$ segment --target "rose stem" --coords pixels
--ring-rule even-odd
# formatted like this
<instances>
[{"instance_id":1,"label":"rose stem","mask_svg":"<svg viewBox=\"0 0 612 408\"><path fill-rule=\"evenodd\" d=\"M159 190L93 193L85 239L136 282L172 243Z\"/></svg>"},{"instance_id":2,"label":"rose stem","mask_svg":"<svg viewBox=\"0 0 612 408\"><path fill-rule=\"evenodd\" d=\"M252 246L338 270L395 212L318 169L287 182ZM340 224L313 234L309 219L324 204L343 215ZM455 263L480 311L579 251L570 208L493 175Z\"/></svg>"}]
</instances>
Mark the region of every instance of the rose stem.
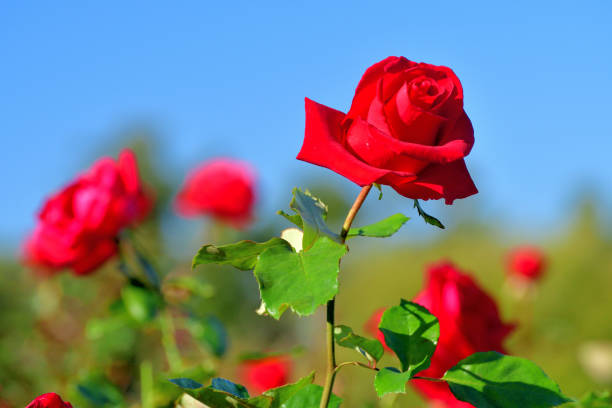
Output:
<instances>
[{"instance_id":1,"label":"rose stem","mask_svg":"<svg viewBox=\"0 0 612 408\"><path fill-rule=\"evenodd\" d=\"M335 297L328 301L326 307L327 311L326 336L327 358L326 375L324 387L320 404L320 408L327 408L331 395L336 372L335 348L334 337L334 328L335 324L334 319ZM348 213L343 225L340 236L342 243L344 243L348 234L349 230L356 215L372 187L372 184L363 187Z\"/></svg>"}]
</instances>

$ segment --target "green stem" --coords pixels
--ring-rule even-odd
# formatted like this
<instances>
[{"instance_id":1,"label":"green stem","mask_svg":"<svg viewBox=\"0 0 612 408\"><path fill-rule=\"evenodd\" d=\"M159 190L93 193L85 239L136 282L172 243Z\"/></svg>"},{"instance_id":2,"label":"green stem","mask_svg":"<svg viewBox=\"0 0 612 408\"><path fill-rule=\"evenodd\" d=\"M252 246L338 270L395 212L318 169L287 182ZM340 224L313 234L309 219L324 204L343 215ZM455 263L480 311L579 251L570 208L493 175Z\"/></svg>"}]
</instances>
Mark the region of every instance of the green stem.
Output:
<instances>
[{"instance_id":1,"label":"green stem","mask_svg":"<svg viewBox=\"0 0 612 408\"><path fill-rule=\"evenodd\" d=\"M160 325L162 336L162 342L165 352L170 370L174 373L179 373L182 369L183 366L181 357L176 343L174 323L170 312L167 308L160 316Z\"/></svg>"},{"instance_id":2,"label":"green stem","mask_svg":"<svg viewBox=\"0 0 612 408\"><path fill-rule=\"evenodd\" d=\"M154 408L154 401L153 378L153 374L151 361L147 361L143 361L140 365L140 377L141 399L141 404L142 408Z\"/></svg>"},{"instance_id":3,"label":"green stem","mask_svg":"<svg viewBox=\"0 0 612 408\"><path fill-rule=\"evenodd\" d=\"M335 315L334 311L335 307L335 297L327 302L326 325L326 340L327 354L326 375L323 392L320 404L320 408L327 408L331 397L337 367L335 357L335 344L334 339ZM344 243L354 219L371 189L373 184L363 187L348 213L343 225L340 235L343 244Z\"/></svg>"}]
</instances>

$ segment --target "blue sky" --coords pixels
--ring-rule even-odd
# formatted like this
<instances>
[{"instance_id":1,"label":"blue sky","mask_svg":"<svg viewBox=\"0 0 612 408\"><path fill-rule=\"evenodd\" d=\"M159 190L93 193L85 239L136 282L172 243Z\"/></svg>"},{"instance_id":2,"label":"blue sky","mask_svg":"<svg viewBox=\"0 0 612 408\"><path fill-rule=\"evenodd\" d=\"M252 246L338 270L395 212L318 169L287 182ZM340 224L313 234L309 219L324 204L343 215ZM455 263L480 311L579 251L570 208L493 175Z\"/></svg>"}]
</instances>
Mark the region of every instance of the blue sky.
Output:
<instances>
[{"instance_id":1,"label":"blue sky","mask_svg":"<svg viewBox=\"0 0 612 408\"><path fill-rule=\"evenodd\" d=\"M163 152L158 165L178 177L201 159L221 153L250 160L258 169L264 197L285 197L285 187L306 174L333 176L324 170L308 170L309 165L294 160L303 136L305 96L338 109L348 110L356 84L366 67L389 55L403 55L410 59L452 67L461 79L465 92L465 107L475 126L476 144L467 161L481 193L477 197L485 211L531 228L544 228L566 217L568 202L576 192L595 187L608 205L611 201L612 95L612 5L609 1L473 2L465 1L329 2L233 2L69 1L59 2L3 1L0 7L0 134L3 155L0 161L0 244L14 246L33 225L34 215L45 195L63 185L115 139L116 131L133 122L148 122L158 130Z\"/></svg>"}]
</instances>

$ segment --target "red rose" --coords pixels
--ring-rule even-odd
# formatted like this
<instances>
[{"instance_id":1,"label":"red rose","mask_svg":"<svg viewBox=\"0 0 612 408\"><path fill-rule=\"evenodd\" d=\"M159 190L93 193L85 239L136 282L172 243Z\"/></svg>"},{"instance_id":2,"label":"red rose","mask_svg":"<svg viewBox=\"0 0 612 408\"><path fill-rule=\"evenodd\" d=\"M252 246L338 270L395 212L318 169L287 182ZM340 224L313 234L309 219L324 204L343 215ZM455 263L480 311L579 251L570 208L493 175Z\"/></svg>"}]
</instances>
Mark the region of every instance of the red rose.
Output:
<instances>
[{"instance_id":1,"label":"red rose","mask_svg":"<svg viewBox=\"0 0 612 408\"><path fill-rule=\"evenodd\" d=\"M507 267L509 275L528 282L533 282L539 280L542 276L544 274L546 262L545 257L541 250L532 246L521 246L511 251L508 256L508 262Z\"/></svg>"},{"instance_id":2,"label":"red rose","mask_svg":"<svg viewBox=\"0 0 612 408\"><path fill-rule=\"evenodd\" d=\"M469 196L478 193L462 159L470 152L474 142L473 127L463 108L463 90L460 82L452 70L446 67L412 62L403 57L388 57L372 66L366 71L357 87L350 110L347 114L306 99L306 121L305 138L298 159L328 168L362 186L375 182L391 186L400 194L413 199L444 199L448 205L455 199Z\"/></svg>"},{"instance_id":3,"label":"red rose","mask_svg":"<svg viewBox=\"0 0 612 408\"><path fill-rule=\"evenodd\" d=\"M184 185L176 198L175 207L177 212L186 217L191 217L201 215L208 215L229 223L236 227L243 227L251 220L253 207L255 199L254 184L254 172L248 164L241 161L225 158L218 158L202 164L191 172L187 177Z\"/></svg>"},{"instance_id":4,"label":"red rose","mask_svg":"<svg viewBox=\"0 0 612 408\"><path fill-rule=\"evenodd\" d=\"M25 407L28 408L72 408L72 405L68 402L64 402L58 394L54 393L46 393L36 398Z\"/></svg>"},{"instance_id":5,"label":"red rose","mask_svg":"<svg viewBox=\"0 0 612 408\"><path fill-rule=\"evenodd\" d=\"M38 216L38 222L32 234L26 242L25 251L26 262L53 271L68 268L78 275L89 274L117 252L116 237L120 230L144 218L152 206L152 198L145 193L140 182L135 156L130 150L123 150L117 162L110 158L103 158L98 161L86 172L78 177L75 181L47 200Z\"/></svg>"},{"instance_id":6,"label":"red rose","mask_svg":"<svg viewBox=\"0 0 612 408\"><path fill-rule=\"evenodd\" d=\"M265 358L253 360L247 360L242 363L240 369L240 374L241 382L254 394L260 394L269 389L282 386L288 383L292 367L291 362L287 357L266 357Z\"/></svg>"},{"instance_id":7,"label":"red rose","mask_svg":"<svg viewBox=\"0 0 612 408\"><path fill-rule=\"evenodd\" d=\"M501 321L496 303L469 275L463 273L450 263L441 263L429 267L426 288L413 300L426 308L440 320L440 337L429 368L419 374L438 379L450 368L464 358L476 352L493 351L504 352L503 341L515 327L511 324L506 324ZM421 380L414 380L409 382L429 399L437 401L449 408L469 407L472 405L456 400L450 391L447 384Z\"/></svg>"}]
</instances>

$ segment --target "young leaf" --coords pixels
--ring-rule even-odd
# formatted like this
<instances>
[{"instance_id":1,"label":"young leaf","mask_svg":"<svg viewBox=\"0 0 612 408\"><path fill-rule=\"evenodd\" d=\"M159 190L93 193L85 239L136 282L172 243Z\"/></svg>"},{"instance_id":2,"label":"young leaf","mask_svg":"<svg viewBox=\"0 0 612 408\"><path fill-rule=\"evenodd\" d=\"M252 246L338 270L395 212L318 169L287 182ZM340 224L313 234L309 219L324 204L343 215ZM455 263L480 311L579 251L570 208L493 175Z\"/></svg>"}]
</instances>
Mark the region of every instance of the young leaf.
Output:
<instances>
[{"instance_id":1,"label":"young leaf","mask_svg":"<svg viewBox=\"0 0 612 408\"><path fill-rule=\"evenodd\" d=\"M187 322L187 327L193 336L208 348L215 356L220 357L224 355L227 349L227 333L224 326L219 319L211 315L203 319L190 318Z\"/></svg>"},{"instance_id":2,"label":"young leaf","mask_svg":"<svg viewBox=\"0 0 612 408\"><path fill-rule=\"evenodd\" d=\"M266 391L260 396L249 399L247 402L257 408L284 408L287 401L300 390L313 382L314 378L314 372L311 372L309 375L294 383L270 389Z\"/></svg>"},{"instance_id":3,"label":"young leaf","mask_svg":"<svg viewBox=\"0 0 612 408\"><path fill-rule=\"evenodd\" d=\"M439 326L438 319L422 306L402 299L399 306L391 307L384 312L379 327L384 336L387 346L393 350L400 361L403 372L409 372L411 376L429 367L431 358L435 350L439 336Z\"/></svg>"},{"instance_id":4,"label":"young leaf","mask_svg":"<svg viewBox=\"0 0 612 408\"><path fill-rule=\"evenodd\" d=\"M77 384L76 388L79 394L91 404L98 407L113 406L113 407L122 406L124 402L123 397L119 389L105 377L100 375L90 375L90 376Z\"/></svg>"},{"instance_id":5,"label":"young leaf","mask_svg":"<svg viewBox=\"0 0 612 408\"><path fill-rule=\"evenodd\" d=\"M378 183L373 183L373 184L379 191L379 195L378 199L379 201L382 200L383 196L383 193L381 185Z\"/></svg>"},{"instance_id":6,"label":"young leaf","mask_svg":"<svg viewBox=\"0 0 612 408\"><path fill-rule=\"evenodd\" d=\"M396 214L373 224L367 226L356 228L351 228L346 238L351 238L359 236L376 237L387 237L391 236L399 230L410 218L405 216L402 214Z\"/></svg>"},{"instance_id":7,"label":"young leaf","mask_svg":"<svg viewBox=\"0 0 612 408\"><path fill-rule=\"evenodd\" d=\"M354 349L366 356L367 359L371 361L373 360L377 362L383 356L384 352L383 346L378 340L370 339L357 335L353 331L349 326L339 325L334 328L334 339L339 346Z\"/></svg>"},{"instance_id":8,"label":"young leaf","mask_svg":"<svg viewBox=\"0 0 612 408\"><path fill-rule=\"evenodd\" d=\"M315 408L319 406L322 397L323 387L313 384L309 384L302 388L289 398L286 403L282 405L282 408ZM329 408L338 408L342 401L340 398L333 394L332 394L329 402L327 406Z\"/></svg>"},{"instance_id":9,"label":"young leaf","mask_svg":"<svg viewBox=\"0 0 612 408\"><path fill-rule=\"evenodd\" d=\"M308 191L304 192L298 188L293 188L293 198L289 206L299 214L302 220L302 228L304 233L303 244L304 249L310 248L320 236L326 236L337 242L341 242L338 234L330 230L325 221L327 216L327 207L321 200L311 195Z\"/></svg>"},{"instance_id":10,"label":"young leaf","mask_svg":"<svg viewBox=\"0 0 612 408\"><path fill-rule=\"evenodd\" d=\"M274 238L262 243L257 243L253 241L241 241L236 243L221 246L209 245L205 245L201 248L193 259L192 269L199 265L212 263L219 264L229 264L240 270L250 270L254 268L258 257L261 253L267 249L277 247L291 247L287 242L279 238Z\"/></svg>"},{"instance_id":11,"label":"young leaf","mask_svg":"<svg viewBox=\"0 0 612 408\"><path fill-rule=\"evenodd\" d=\"M605 391L600 393L594 392L590 392L581 398L577 403L572 405L572 407L577 408L612 408L612 397L609 391Z\"/></svg>"},{"instance_id":12,"label":"young leaf","mask_svg":"<svg viewBox=\"0 0 612 408\"><path fill-rule=\"evenodd\" d=\"M160 289L161 285L160 279L158 274L154 267L148 259L139 251L135 250L136 257L138 261L149 284L154 288L158 290Z\"/></svg>"},{"instance_id":13,"label":"young leaf","mask_svg":"<svg viewBox=\"0 0 612 408\"><path fill-rule=\"evenodd\" d=\"M375 389L379 397L381 397L389 393L406 393L406 384L412 376L410 371L403 372L391 367L386 367L377 372L374 382Z\"/></svg>"},{"instance_id":14,"label":"young leaf","mask_svg":"<svg viewBox=\"0 0 612 408\"><path fill-rule=\"evenodd\" d=\"M299 229L303 229L303 224L302 219L299 214L289 214L281 210L280 210L276 213L282 216L290 222L297 226Z\"/></svg>"},{"instance_id":15,"label":"young leaf","mask_svg":"<svg viewBox=\"0 0 612 408\"><path fill-rule=\"evenodd\" d=\"M426 213L421 207L419 201L415 199L414 202L414 206L417 210L419 215L424 219L426 223L433 225L442 229L445 229L445 226L436 218Z\"/></svg>"},{"instance_id":16,"label":"young leaf","mask_svg":"<svg viewBox=\"0 0 612 408\"><path fill-rule=\"evenodd\" d=\"M204 403L207 407L222 408L257 408L249 403L245 400L225 391L217 390L209 386L204 388L192 391L188 391L188 393L199 401Z\"/></svg>"},{"instance_id":17,"label":"young leaf","mask_svg":"<svg viewBox=\"0 0 612 408\"><path fill-rule=\"evenodd\" d=\"M449 385L452 392L458 400L467 402L478 408L541 408L552 407L571 401L561 393L558 385L552 380L534 363L525 359L506 355L496 352L480 352L467 357L446 372L443 378Z\"/></svg>"},{"instance_id":18,"label":"young leaf","mask_svg":"<svg viewBox=\"0 0 612 408\"><path fill-rule=\"evenodd\" d=\"M156 314L161 304L161 300L158 295L158 294L148 289L137 286L127 285L121 290L121 295L125 308L130 316L137 322L142 323L152 321Z\"/></svg>"},{"instance_id":19,"label":"young leaf","mask_svg":"<svg viewBox=\"0 0 612 408\"><path fill-rule=\"evenodd\" d=\"M262 300L268 313L275 319L279 319L283 312L289 307L300 316L313 314L317 307L324 304L336 295L338 287L339 260L346 252L346 246L338 244L327 237L320 237L309 250L297 253L288 245L270 247L260 254L254 273L259 284Z\"/></svg>"},{"instance_id":20,"label":"young leaf","mask_svg":"<svg viewBox=\"0 0 612 408\"><path fill-rule=\"evenodd\" d=\"M225 379L221 378L213 378L212 381L211 388L219 391L223 391L235 396L241 399L249 399L249 394L247 390L243 385L237 384Z\"/></svg>"},{"instance_id":21,"label":"young leaf","mask_svg":"<svg viewBox=\"0 0 612 408\"><path fill-rule=\"evenodd\" d=\"M178 386L184 389L198 389L203 387L203 384L189 378L176 378L167 380Z\"/></svg>"}]
</instances>

